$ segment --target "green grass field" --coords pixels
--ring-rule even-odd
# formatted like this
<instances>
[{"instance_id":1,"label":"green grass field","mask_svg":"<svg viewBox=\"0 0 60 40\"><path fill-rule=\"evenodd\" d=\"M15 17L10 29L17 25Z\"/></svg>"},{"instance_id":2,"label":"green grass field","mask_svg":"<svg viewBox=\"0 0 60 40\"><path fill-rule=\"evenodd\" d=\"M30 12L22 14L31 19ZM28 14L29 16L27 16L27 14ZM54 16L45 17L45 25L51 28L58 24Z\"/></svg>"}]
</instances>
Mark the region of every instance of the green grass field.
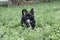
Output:
<instances>
[{"instance_id":1,"label":"green grass field","mask_svg":"<svg viewBox=\"0 0 60 40\"><path fill-rule=\"evenodd\" d=\"M60 2L56 1L58 2L48 2L37 4L32 4L20 6L14 7L0 7L0 40L60 40ZM29 12L31 8L34 8L35 14L36 26L34 30L30 30L25 27L24 26L25 30L23 30L22 26L20 24L21 15L22 13L21 14L22 9L27 9Z\"/></svg>"}]
</instances>

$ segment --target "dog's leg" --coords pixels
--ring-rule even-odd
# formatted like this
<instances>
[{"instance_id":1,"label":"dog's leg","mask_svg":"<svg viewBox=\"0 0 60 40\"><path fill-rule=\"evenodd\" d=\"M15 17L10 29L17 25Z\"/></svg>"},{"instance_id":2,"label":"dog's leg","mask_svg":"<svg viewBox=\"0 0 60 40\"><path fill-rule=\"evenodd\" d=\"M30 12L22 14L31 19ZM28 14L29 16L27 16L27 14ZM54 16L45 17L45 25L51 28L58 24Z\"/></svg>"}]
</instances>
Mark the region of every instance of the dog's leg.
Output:
<instances>
[{"instance_id":1,"label":"dog's leg","mask_svg":"<svg viewBox=\"0 0 60 40\"><path fill-rule=\"evenodd\" d=\"M35 24L34 23L31 25L32 29L36 28L35 27Z\"/></svg>"},{"instance_id":2,"label":"dog's leg","mask_svg":"<svg viewBox=\"0 0 60 40\"><path fill-rule=\"evenodd\" d=\"M35 22L35 20L33 20L33 22L31 24L32 29L34 29L36 25Z\"/></svg>"}]
</instances>

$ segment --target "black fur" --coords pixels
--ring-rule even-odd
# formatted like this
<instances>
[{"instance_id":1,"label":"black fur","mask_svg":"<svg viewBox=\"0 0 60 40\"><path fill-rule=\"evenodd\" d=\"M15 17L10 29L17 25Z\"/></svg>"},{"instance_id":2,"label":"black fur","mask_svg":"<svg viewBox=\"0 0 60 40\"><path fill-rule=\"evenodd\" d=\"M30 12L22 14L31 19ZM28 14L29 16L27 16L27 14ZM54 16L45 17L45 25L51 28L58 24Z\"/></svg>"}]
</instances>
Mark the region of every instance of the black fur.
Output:
<instances>
[{"instance_id":1,"label":"black fur","mask_svg":"<svg viewBox=\"0 0 60 40\"><path fill-rule=\"evenodd\" d=\"M24 26L23 24L24 24L28 27L30 27L31 24L32 29L34 29L35 25L34 13L34 9L33 8L29 11L31 12L29 12L25 9L22 10L22 16L21 21L21 25ZM29 18L30 21L30 26L29 24L27 21Z\"/></svg>"}]
</instances>

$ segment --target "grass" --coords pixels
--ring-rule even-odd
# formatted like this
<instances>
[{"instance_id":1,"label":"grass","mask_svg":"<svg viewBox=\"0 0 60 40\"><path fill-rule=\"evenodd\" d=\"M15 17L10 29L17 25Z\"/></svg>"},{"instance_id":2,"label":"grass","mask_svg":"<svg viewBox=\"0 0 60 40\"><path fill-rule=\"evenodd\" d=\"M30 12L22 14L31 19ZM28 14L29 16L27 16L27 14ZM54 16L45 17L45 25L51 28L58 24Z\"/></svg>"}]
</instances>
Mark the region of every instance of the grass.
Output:
<instances>
[{"instance_id":1,"label":"grass","mask_svg":"<svg viewBox=\"0 0 60 40\"><path fill-rule=\"evenodd\" d=\"M58 2L55 1L53 2L47 2L49 3L46 2L42 3L44 2L37 4L32 4L19 6L13 7L0 7L0 40L60 40L60 0L59 2L57 1ZM35 14L36 26L34 30L30 30L25 27L24 26L25 30L24 31L20 24L21 14L22 14L21 11L23 9L27 9L29 12L31 8L34 8Z\"/></svg>"}]
</instances>

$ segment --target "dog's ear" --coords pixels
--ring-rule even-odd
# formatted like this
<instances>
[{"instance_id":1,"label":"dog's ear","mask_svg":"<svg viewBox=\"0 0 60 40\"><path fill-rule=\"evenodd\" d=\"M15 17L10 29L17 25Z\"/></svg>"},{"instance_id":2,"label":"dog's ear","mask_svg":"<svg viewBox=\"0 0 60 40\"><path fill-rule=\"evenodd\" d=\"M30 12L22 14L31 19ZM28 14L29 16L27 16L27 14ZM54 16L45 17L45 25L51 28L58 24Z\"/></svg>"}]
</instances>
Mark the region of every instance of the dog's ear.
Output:
<instances>
[{"instance_id":1,"label":"dog's ear","mask_svg":"<svg viewBox=\"0 0 60 40\"><path fill-rule=\"evenodd\" d=\"M30 14L31 12L33 16L34 14L34 10L33 7L30 11Z\"/></svg>"},{"instance_id":2,"label":"dog's ear","mask_svg":"<svg viewBox=\"0 0 60 40\"><path fill-rule=\"evenodd\" d=\"M22 13L23 16L27 14L28 11L25 9L24 10L23 8Z\"/></svg>"}]
</instances>

